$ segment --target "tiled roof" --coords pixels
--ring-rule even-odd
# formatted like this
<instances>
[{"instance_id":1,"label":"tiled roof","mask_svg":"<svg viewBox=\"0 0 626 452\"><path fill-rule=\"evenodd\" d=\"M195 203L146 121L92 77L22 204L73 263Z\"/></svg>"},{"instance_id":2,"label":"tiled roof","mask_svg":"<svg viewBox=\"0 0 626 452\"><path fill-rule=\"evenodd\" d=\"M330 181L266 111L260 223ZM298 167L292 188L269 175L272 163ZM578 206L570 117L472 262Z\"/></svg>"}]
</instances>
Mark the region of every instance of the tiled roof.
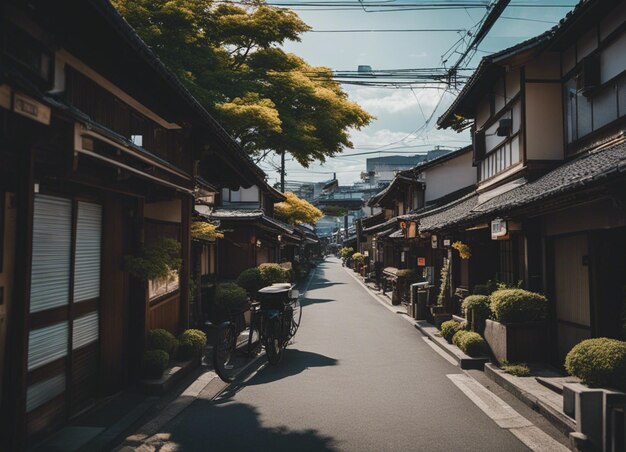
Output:
<instances>
[{"instance_id":1,"label":"tiled roof","mask_svg":"<svg viewBox=\"0 0 626 452\"><path fill-rule=\"evenodd\" d=\"M526 184L487 201L474 209L478 213L507 210L577 189L599 181L603 181L610 177L626 172L626 141L608 148L594 150L574 160L564 164L535 181Z\"/></svg>"},{"instance_id":2,"label":"tiled roof","mask_svg":"<svg viewBox=\"0 0 626 452\"><path fill-rule=\"evenodd\" d=\"M375 233L394 225L397 223L397 218L395 217L382 223L377 224L368 228L365 228L361 231L364 233Z\"/></svg>"},{"instance_id":3,"label":"tiled roof","mask_svg":"<svg viewBox=\"0 0 626 452\"><path fill-rule=\"evenodd\" d=\"M598 183L606 182L609 178L620 177L626 177L626 142L622 141L610 147L601 146L562 165L534 181L525 184L499 195L479 204L479 196L475 192L459 200L427 213L414 215L411 219L419 219L419 231L433 231L468 222L475 221L490 215L506 212L566 193L591 186Z\"/></svg>"},{"instance_id":4,"label":"tiled roof","mask_svg":"<svg viewBox=\"0 0 626 452\"><path fill-rule=\"evenodd\" d=\"M281 229L290 234L294 232L294 227L277 219L266 216L262 210L226 209L217 209L210 213L209 218L213 220L230 221L240 221L261 220L261 221L272 225Z\"/></svg>"},{"instance_id":5,"label":"tiled roof","mask_svg":"<svg viewBox=\"0 0 626 452\"><path fill-rule=\"evenodd\" d=\"M419 218L419 231L431 231L443 228L459 222L471 216L471 211L478 203L478 196L475 192L456 201L441 207L425 213L421 215L416 215L414 219Z\"/></svg>"},{"instance_id":6,"label":"tiled roof","mask_svg":"<svg viewBox=\"0 0 626 452\"><path fill-rule=\"evenodd\" d=\"M393 233L396 229L396 227L395 226L384 230L384 231L377 233L376 236L378 238L383 238L388 236Z\"/></svg>"}]
</instances>

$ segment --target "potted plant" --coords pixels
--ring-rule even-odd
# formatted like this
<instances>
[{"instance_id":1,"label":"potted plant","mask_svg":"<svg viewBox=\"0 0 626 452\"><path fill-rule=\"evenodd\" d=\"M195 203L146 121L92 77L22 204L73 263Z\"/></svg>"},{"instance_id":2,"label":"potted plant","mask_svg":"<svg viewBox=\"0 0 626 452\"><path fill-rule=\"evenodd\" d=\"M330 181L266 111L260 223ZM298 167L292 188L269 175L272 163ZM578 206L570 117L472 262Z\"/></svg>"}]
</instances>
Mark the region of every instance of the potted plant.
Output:
<instances>
[{"instance_id":1,"label":"potted plant","mask_svg":"<svg viewBox=\"0 0 626 452\"><path fill-rule=\"evenodd\" d=\"M352 260L354 264L354 271L358 273L359 272L364 261L365 257L362 253L358 252L357 252L352 255Z\"/></svg>"},{"instance_id":2,"label":"potted plant","mask_svg":"<svg viewBox=\"0 0 626 452\"><path fill-rule=\"evenodd\" d=\"M547 299L540 294L521 289L500 289L490 294L490 301L491 319L487 319L485 323L484 336L498 362L533 362L546 360L547 326L546 320L547 308Z\"/></svg>"},{"instance_id":3,"label":"potted plant","mask_svg":"<svg viewBox=\"0 0 626 452\"><path fill-rule=\"evenodd\" d=\"M236 283L239 286L245 289L251 298L255 298L257 291L266 285L266 283L262 275L261 270L257 267L253 267L242 271L237 278Z\"/></svg>"}]
</instances>

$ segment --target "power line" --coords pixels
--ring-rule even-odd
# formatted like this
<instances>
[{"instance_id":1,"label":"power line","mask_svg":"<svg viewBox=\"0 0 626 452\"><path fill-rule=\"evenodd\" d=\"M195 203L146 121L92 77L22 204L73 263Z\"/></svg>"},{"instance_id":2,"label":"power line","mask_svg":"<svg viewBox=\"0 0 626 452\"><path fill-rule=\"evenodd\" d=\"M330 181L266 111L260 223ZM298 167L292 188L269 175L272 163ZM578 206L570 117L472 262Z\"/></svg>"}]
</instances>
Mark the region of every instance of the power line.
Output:
<instances>
[{"instance_id":1,"label":"power line","mask_svg":"<svg viewBox=\"0 0 626 452\"><path fill-rule=\"evenodd\" d=\"M330 29L326 30L309 30L308 33L405 33L448 32L465 32L468 30L460 29L333 29L335 30Z\"/></svg>"}]
</instances>

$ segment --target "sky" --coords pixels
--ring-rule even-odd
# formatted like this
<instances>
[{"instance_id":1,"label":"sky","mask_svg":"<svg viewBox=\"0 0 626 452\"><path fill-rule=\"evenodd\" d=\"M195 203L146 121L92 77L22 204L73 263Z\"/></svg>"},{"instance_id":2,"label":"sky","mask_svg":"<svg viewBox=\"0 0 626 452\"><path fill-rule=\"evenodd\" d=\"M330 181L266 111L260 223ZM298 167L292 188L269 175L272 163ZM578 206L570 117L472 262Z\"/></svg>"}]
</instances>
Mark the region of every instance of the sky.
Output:
<instances>
[{"instance_id":1,"label":"sky","mask_svg":"<svg viewBox=\"0 0 626 452\"><path fill-rule=\"evenodd\" d=\"M470 30L478 24L486 12L484 7L453 9L388 11L373 4L402 5L424 3L456 4L467 3L472 0L266 0L270 4L289 4L313 30L301 35L301 42L288 42L283 46L286 51L299 55L312 65L328 67L337 71L355 71L359 65L370 65L373 70L442 67L442 57L463 35L467 36L466 31L424 32L325 32L325 30L408 30L423 29ZM358 103L377 118L370 125L360 130L351 130L350 134L354 147L323 164L314 164L305 169L288 157L286 182L317 182L331 179L335 171L341 185L348 185L359 180L360 173L365 170L366 158L394 154L410 155L432 149L437 145L455 149L471 143L469 132L457 133L453 131L436 129L436 120L450 105L460 88L452 89L441 86L407 89L368 87L343 85L350 99ZM577 0L512 0L466 67L475 68L482 57L537 35L554 26L575 4ZM280 160L277 155L259 165L268 173L268 181L273 184L280 178L276 167ZM320 6L320 3L332 4L355 5L347 10ZM458 59L458 54L447 55L448 66ZM477 0L470 3L478 6L486 1ZM376 152L368 155L356 155L364 152ZM316 7L306 7L313 2Z\"/></svg>"}]
</instances>

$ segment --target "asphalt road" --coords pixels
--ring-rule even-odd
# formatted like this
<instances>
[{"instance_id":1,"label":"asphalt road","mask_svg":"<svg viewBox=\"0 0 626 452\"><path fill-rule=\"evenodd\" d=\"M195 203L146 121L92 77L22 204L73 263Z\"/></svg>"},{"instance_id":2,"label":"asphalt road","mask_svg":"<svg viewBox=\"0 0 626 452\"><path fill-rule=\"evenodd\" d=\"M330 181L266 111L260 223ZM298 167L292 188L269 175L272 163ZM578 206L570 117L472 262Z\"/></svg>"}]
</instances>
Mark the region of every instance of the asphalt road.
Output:
<instances>
[{"instance_id":1,"label":"asphalt road","mask_svg":"<svg viewBox=\"0 0 626 452\"><path fill-rule=\"evenodd\" d=\"M338 260L330 258L318 268L304 299L302 324L294 341L285 352L283 360L278 366L263 366L247 380L236 385L216 400L197 400L161 431L170 449L225 451L490 451L520 451L529 449L507 430L500 428L451 382L447 375L463 373L432 350L413 326L380 304L342 268Z\"/></svg>"}]
</instances>

